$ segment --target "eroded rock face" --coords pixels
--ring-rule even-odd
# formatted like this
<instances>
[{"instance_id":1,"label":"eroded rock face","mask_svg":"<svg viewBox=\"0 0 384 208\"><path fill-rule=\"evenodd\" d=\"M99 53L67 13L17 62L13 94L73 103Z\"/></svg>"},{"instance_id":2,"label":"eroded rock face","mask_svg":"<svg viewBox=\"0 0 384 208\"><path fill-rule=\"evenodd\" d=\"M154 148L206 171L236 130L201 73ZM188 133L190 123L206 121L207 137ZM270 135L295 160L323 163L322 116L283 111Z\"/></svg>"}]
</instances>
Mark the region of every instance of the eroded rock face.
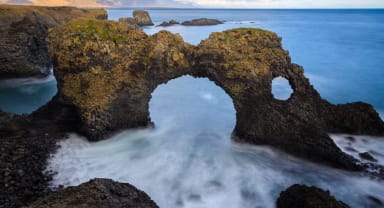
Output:
<instances>
[{"instance_id":1,"label":"eroded rock face","mask_svg":"<svg viewBox=\"0 0 384 208\"><path fill-rule=\"evenodd\" d=\"M90 10L67 7L40 7L26 6L4 5L0 5L0 79L11 78L37 76L42 76L48 73L51 66L51 60L47 50L45 39L48 33L48 29L76 18L86 18L107 19L107 14L105 10Z\"/></svg>"},{"instance_id":2,"label":"eroded rock face","mask_svg":"<svg viewBox=\"0 0 384 208\"><path fill-rule=\"evenodd\" d=\"M129 207L142 208L159 208L150 198L147 194L126 183L119 183L109 179L94 179L75 187L66 188L52 193L45 197L39 199L28 207L31 208L54 208L71 207L94 208L125 208Z\"/></svg>"},{"instance_id":3,"label":"eroded rock face","mask_svg":"<svg viewBox=\"0 0 384 208\"><path fill-rule=\"evenodd\" d=\"M237 141L253 144L271 145L297 156L343 168L356 170L361 168L353 158L343 153L328 136L326 132L336 132L384 135L384 124L372 106L362 103L357 103L335 106L322 99L304 75L302 67L291 62L288 52L282 48L281 39L275 33L258 29L236 29L215 33L195 47L184 42L180 36L166 31L162 31L152 36L148 36L140 30L131 29L113 21L79 20L54 28L49 35L50 52L55 66L55 74L58 81L59 93L54 101L73 108L81 126L75 130L85 135L91 140L98 140L119 129L147 126L151 123L148 107L152 92L158 85L183 75L208 78L222 88L232 98L236 111L236 124L233 134ZM287 78L294 91L288 101L274 100L271 90L272 79L279 76Z\"/></svg>"},{"instance_id":4,"label":"eroded rock face","mask_svg":"<svg viewBox=\"0 0 384 208\"><path fill-rule=\"evenodd\" d=\"M154 25L152 21L148 12L143 10L137 10L133 11L133 16L136 22L139 26L149 26Z\"/></svg>"},{"instance_id":5,"label":"eroded rock face","mask_svg":"<svg viewBox=\"0 0 384 208\"><path fill-rule=\"evenodd\" d=\"M290 187L286 190L281 193L276 203L277 208L300 208L298 207L307 208L349 208L349 206L343 202L339 201L330 195L329 191L325 191L319 188L313 186L309 187L308 186L295 184Z\"/></svg>"}]
</instances>

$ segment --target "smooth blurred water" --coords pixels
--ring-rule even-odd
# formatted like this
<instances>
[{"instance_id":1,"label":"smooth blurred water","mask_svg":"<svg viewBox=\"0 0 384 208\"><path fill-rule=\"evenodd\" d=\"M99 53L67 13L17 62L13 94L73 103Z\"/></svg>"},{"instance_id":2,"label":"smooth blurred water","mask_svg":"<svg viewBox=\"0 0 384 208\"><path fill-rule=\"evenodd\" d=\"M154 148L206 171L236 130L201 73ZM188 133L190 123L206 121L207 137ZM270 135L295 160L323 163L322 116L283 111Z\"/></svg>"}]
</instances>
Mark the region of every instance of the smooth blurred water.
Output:
<instances>
[{"instance_id":1,"label":"smooth blurred water","mask_svg":"<svg viewBox=\"0 0 384 208\"><path fill-rule=\"evenodd\" d=\"M250 146L233 143L230 138L231 132L235 124L235 111L230 97L221 89L207 79L197 79L185 76L158 87L153 94L150 104L150 114L156 126L155 129L134 130L121 132L108 140L92 143L77 135L71 135L69 139L61 142L61 149L49 160L48 169L57 172L50 187L77 185L95 177L111 178L118 181L130 183L149 194L160 207L174 208L189 207L215 208L224 207L252 208L257 207L272 208L280 192L295 183L303 183L309 185L315 185L327 190L353 207L375 207L366 197L372 195L384 201L384 183L353 173L337 170L303 161L265 146ZM357 150L366 151L381 150L375 147L381 140L370 140L368 146L364 146ZM341 135L334 135L336 139L341 142L346 139ZM380 163L383 157L375 153L374 157L380 157Z\"/></svg>"}]
</instances>

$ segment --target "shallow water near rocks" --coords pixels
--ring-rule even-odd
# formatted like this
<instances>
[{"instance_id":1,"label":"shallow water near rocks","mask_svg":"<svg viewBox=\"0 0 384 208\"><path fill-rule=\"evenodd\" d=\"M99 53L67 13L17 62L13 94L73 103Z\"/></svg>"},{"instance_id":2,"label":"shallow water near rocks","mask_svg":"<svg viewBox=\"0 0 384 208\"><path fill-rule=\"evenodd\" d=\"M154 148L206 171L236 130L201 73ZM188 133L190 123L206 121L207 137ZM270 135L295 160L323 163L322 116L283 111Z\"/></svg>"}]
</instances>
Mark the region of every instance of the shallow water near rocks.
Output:
<instances>
[{"instance_id":1,"label":"shallow water near rocks","mask_svg":"<svg viewBox=\"0 0 384 208\"><path fill-rule=\"evenodd\" d=\"M111 178L118 181L130 183L149 194L160 207L273 207L280 192L295 183L304 183L310 185L315 185L327 190L353 207L373 207L373 203L368 200L368 195L377 197L383 201L384 183L357 174L334 169L318 165L298 159L265 146L254 146L239 144L231 141L231 132L235 124L235 111L230 97L212 82L207 79L196 79L188 76L184 76L159 87L154 91L150 106L151 117L157 128L126 131L120 133L107 140L93 143L73 133L68 140L60 142L61 147L49 161L48 169L57 172L50 187L77 185L95 177Z\"/></svg>"},{"instance_id":2,"label":"shallow water near rocks","mask_svg":"<svg viewBox=\"0 0 384 208\"><path fill-rule=\"evenodd\" d=\"M57 85L55 77L52 75L50 75L45 78L26 78L18 79L0 80L0 109L7 112L18 113L16 114L30 113L36 110L40 107L48 102L57 92Z\"/></svg>"}]
</instances>

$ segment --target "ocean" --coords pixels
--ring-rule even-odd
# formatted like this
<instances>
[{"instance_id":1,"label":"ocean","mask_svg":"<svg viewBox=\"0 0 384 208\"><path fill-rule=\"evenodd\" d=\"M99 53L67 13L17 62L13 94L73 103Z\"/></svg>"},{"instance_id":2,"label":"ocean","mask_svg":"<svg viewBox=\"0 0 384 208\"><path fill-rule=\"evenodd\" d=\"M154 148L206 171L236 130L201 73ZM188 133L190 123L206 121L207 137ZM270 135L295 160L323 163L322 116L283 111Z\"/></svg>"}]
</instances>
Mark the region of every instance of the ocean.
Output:
<instances>
[{"instance_id":1,"label":"ocean","mask_svg":"<svg viewBox=\"0 0 384 208\"><path fill-rule=\"evenodd\" d=\"M150 114L156 128L124 131L119 133L107 140L92 143L78 135L72 133L69 139L62 141L58 150L48 162L48 170L57 171L50 187L77 185L95 177L103 177L130 183L148 193L160 207L253 207L273 207L280 192L295 183L314 185L328 190L339 199L354 207L376 207L367 197L372 196L384 201L384 183L360 174L335 169L301 160L266 146L254 146L238 144L230 140L230 136L235 124L235 112L231 98L221 89L208 79L183 76L160 86L153 92L150 104ZM185 41L196 45L211 33L239 27L255 27L273 31L282 37L284 48L289 51L293 61L305 67L305 74L323 97L336 104L357 101L363 101L372 104L383 116L384 108L384 50L384 10L249 10L193 9L147 9L156 25L172 19L182 21L204 17L224 20L224 24L213 26L195 26L187 27L179 25L164 28L153 26L143 28L146 33L153 34L164 29L181 34ZM43 80L29 79L0 81L0 108L9 112L22 113L29 113L45 103L57 93L55 78L51 76ZM351 143L344 138L348 135L331 135L339 147L347 152L352 146L359 152L369 151L378 161L378 163L384 165L384 138L376 138L365 136L355 136L357 142ZM273 86L275 97L285 100L290 94L289 85L282 80L278 80ZM109 18L113 20L132 16L132 9L108 9ZM357 157L356 153L349 153Z\"/></svg>"}]
</instances>

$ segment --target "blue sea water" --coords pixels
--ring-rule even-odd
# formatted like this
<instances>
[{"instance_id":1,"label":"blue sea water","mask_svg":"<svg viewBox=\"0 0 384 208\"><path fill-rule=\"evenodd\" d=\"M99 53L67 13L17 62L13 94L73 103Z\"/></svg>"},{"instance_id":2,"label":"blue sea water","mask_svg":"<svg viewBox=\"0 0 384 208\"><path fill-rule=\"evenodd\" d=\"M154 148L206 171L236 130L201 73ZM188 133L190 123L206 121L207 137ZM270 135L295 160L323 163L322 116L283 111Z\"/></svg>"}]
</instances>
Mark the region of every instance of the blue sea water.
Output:
<instances>
[{"instance_id":1,"label":"blue sea water","mask_svg":"<svg viewBox=\"0 0 384 208\"><path fill-rule=\"evenodd\" d=\"M48 169L58 172L51 183L52 188L62 184L66 186L79 184L93 177L104 177L131 183L146 192L162 207L274 207L274 202L282 190L295 183L303 183L327 189L338 198L346 202L352 207L376 207L366 196L371 195L384 201L384 183L358 174L329 168L301 160L267 147L240 145L230 141L230 135L235 123L235 111L230 97L221 89L207 79L196 79L189 76L183 76L159 87L153 92L150 104L150 115L157 128L149 129L124 131L104 141L92 143L75 134L60 143L61 148L49 160ZM181 21L204 17L225 20L224 24L213 26L197 26L187 27L179 25L164 28L153 26L143 28L146 33L151 34L164 29L181 34L185 41L196 45L211 33L239 27L256 27L273 31L283 38L283 46L290 52L293 62L304 66L306 75L323 97L334 103L342 103L354 101L364 101L370 103L380 112L384 112L384 68L384 10L229 10L207 9L148 9L155 24L173 19ZM50 79L39 81L29 79L20 84L20 80L0 81L0 109L18 113L29 113L48 101L56 92L55 80ZM384 138L373 138L365 136L356 137L356 142L352 143L346 140L344 135L331 135L340 148L358 158L355 152L348 152L351 146L359 152L369 151L378 160L378 164L384 164ZM276 80L275 98L286 99L291 91L283 80ZM108 9L109 19L116 20L121 17L131 16L132 9Z\"/></svg>"}]
</instances>

